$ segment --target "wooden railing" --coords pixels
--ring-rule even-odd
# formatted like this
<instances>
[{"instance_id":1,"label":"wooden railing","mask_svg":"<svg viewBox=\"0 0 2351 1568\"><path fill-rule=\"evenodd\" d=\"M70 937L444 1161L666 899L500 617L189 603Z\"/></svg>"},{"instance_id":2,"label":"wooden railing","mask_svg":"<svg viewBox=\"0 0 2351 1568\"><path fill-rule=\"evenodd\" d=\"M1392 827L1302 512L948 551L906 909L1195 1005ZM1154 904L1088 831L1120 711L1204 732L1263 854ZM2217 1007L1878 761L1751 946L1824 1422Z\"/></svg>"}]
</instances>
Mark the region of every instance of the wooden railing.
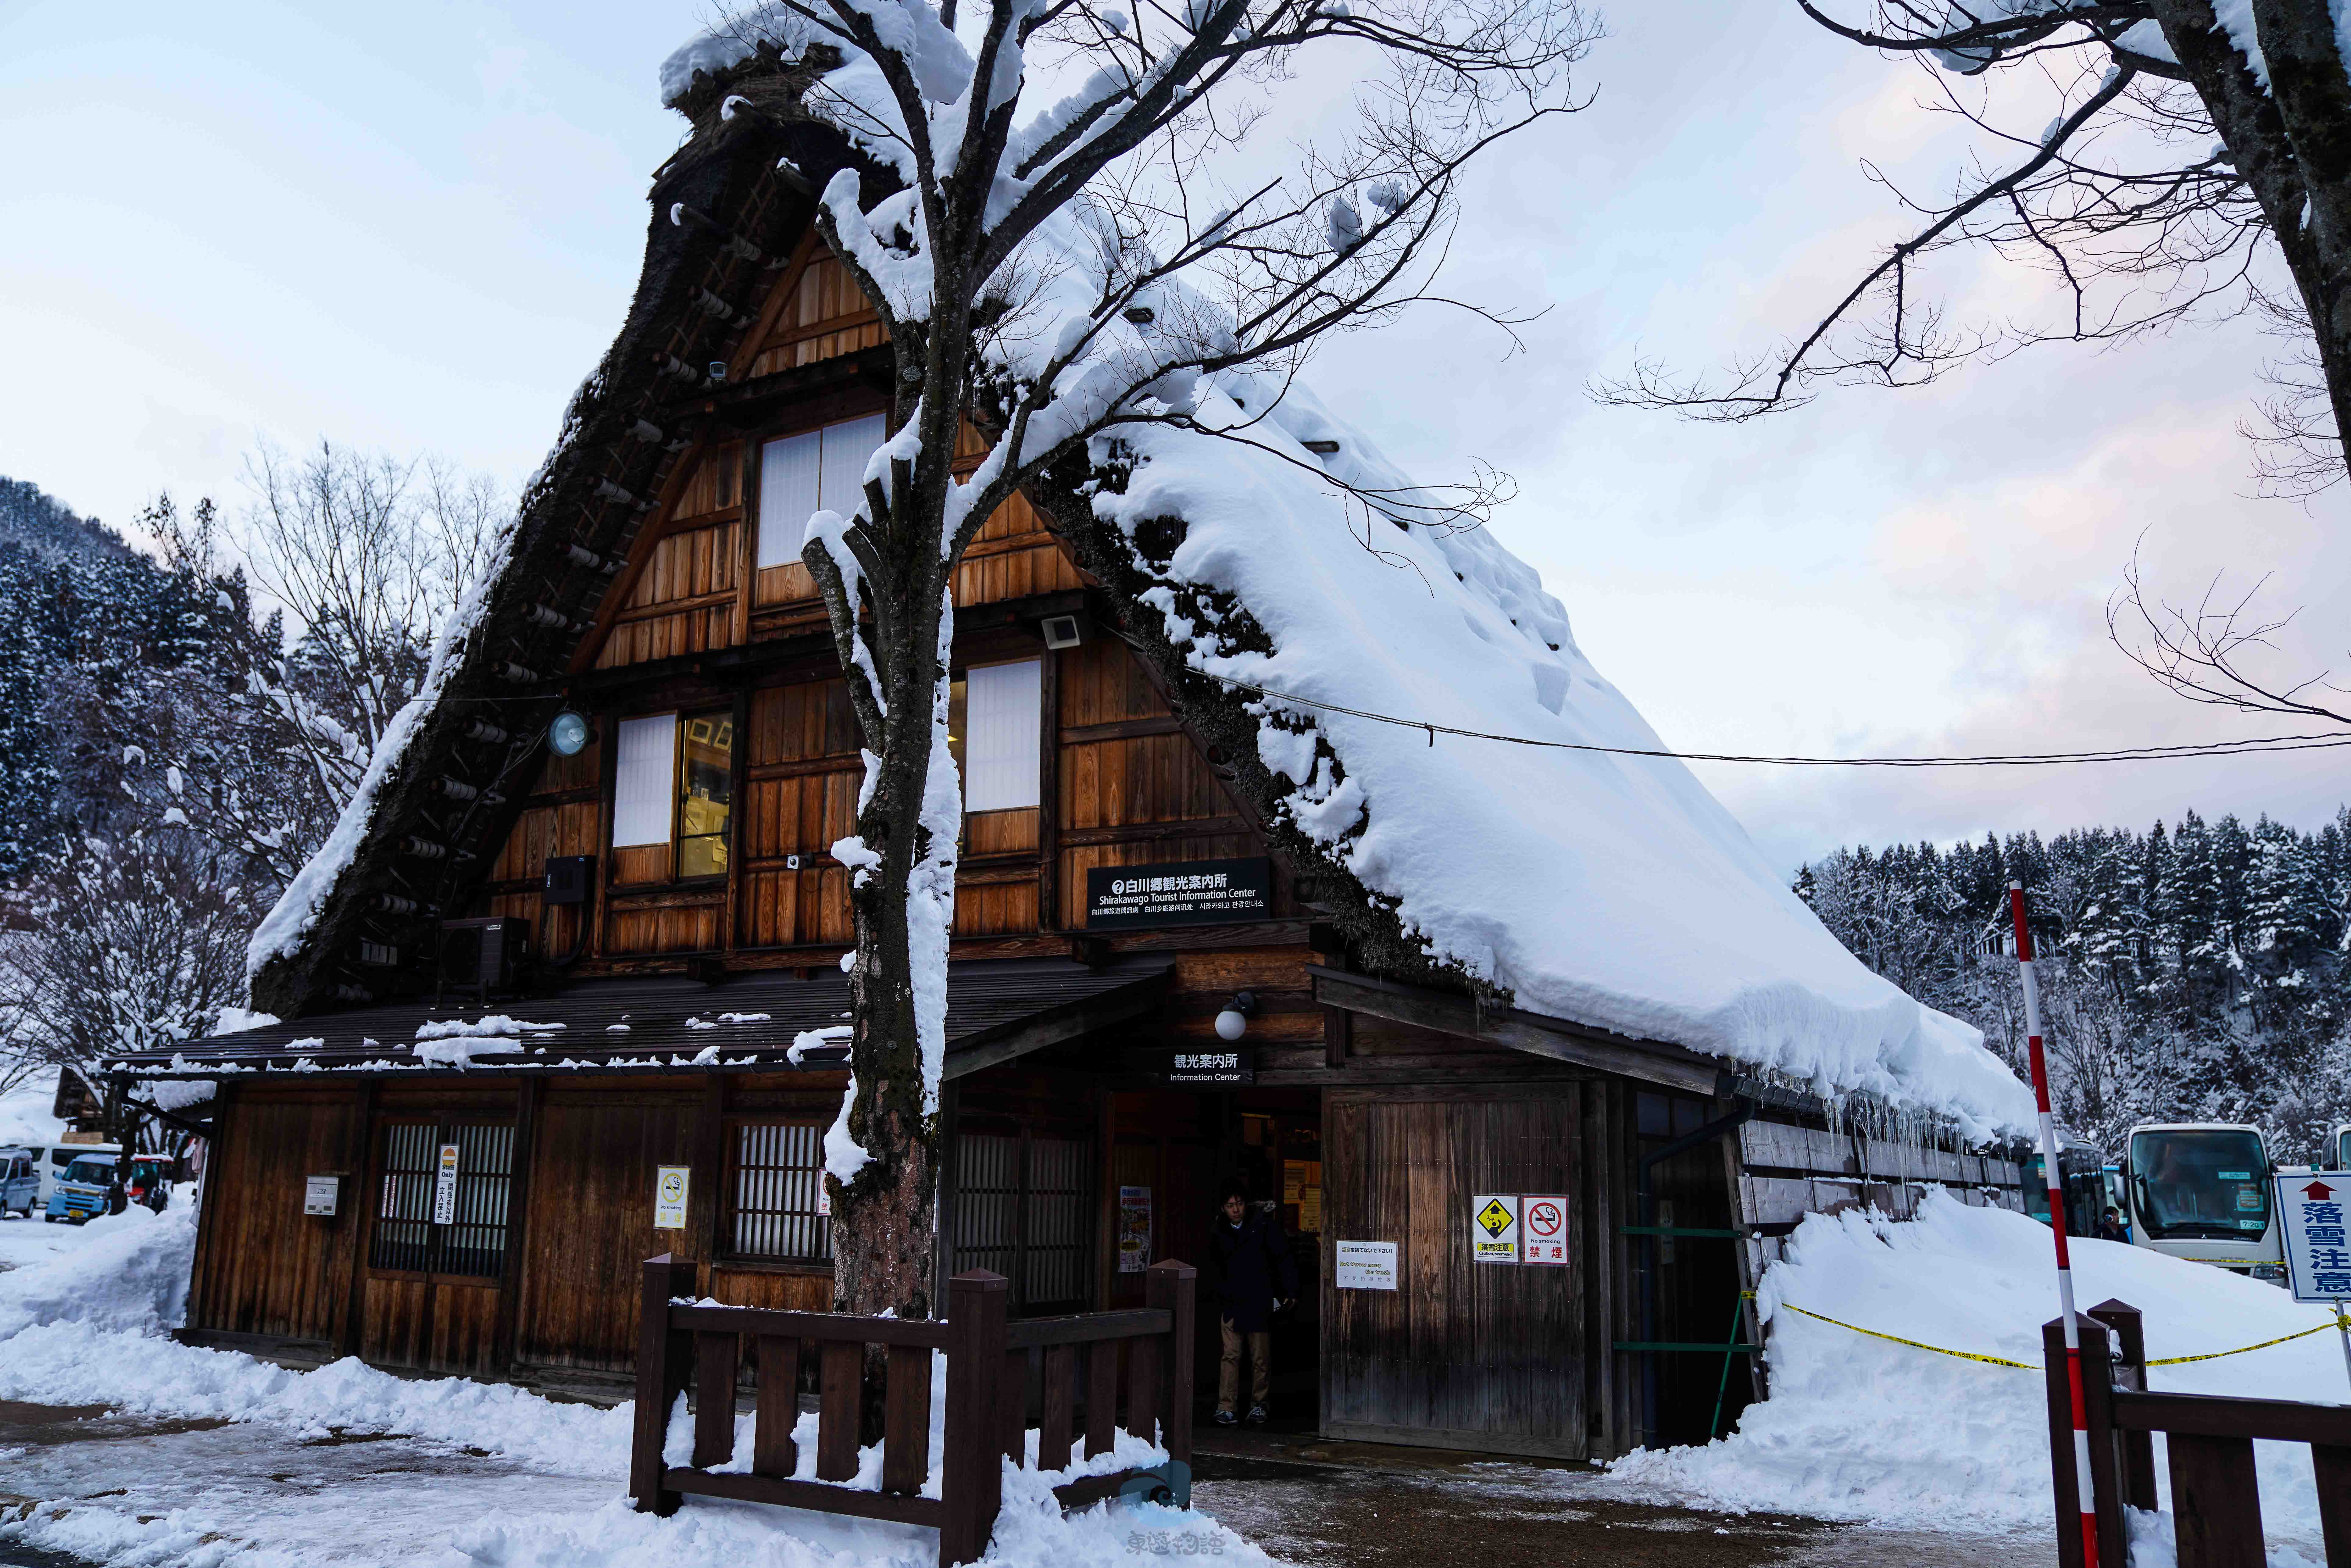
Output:
<instances>
[{"instance_id":1,"label":"wooden railing","mask_svg":"<svg viewBox=\"0 0 2351 1568\"><path fill-rule=\"evenodd\" d=\"M2078 1321L2100 1563L2110 1566L2129 1562L2126 1507L2152 1511L2158 1506L2152 1433L2166 1433L2179 1568L2262 1568L2266 1561L2253 1444L2258 1439L2306 1443L2311 1447L2327 1568L2351 1568L2351 1406L2256 1398L2148 1392L2142 1315L2125 1302L2110 1300L2088 1310ZM2083 1557L2071 1407L2062 1323L2053 1320L2043 1331L2060 1568L2081 1568Z\"/></svg>"},{"instance_id":2,"label":"wooden railing","mask_svg":"<svg viewBox=\"0 0 2351 1568\"><path fill-rule=\"evenodd\" d=\"M1146 1308L1007 1322L1007 1281L983 1270L952 1279L945 1321L931 1322L694 1304L695 1266L665 1254L645 1262L630 1490L638 1511L670 1515L688 1494L709 1495L938 1528L940 1568L983 1557L1001 1504L1002 1459L1026 1466L1030 1355L1040 1357L1037 1468L1064 1469L1081 1440L1085 1458L1111 1451L1122 1427L1188 1467L1191 1458L1196 1272L1172 1260L1147 1270ZM858 1473L867 1346L885 1346L879 1490L846 1486ZM941 1495L919 1495L929 1473L933 1354L946 1356ZM748 1471L716 1470L734 1458L737 1389L748 1349L756 1410ZM793 1435L803 1382L814 1380L819 1413L812 1480L795 1479L800 1458ZM1067 1482L1054 1490L1065 1509L1112 1497L1144 1472L1130 1469ZM666 1466L663 1452L671 1409L691 1386L694 1446L688 1466Z\"/></svg>"}]
</instances>

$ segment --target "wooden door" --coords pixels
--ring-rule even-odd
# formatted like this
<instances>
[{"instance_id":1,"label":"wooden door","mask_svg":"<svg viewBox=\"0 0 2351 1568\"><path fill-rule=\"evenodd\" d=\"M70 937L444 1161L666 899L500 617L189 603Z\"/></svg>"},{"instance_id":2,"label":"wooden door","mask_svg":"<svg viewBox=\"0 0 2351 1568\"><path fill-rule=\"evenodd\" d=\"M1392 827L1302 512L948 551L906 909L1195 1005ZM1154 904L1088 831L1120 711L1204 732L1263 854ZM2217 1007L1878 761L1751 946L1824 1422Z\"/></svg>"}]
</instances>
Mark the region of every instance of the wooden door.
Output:
<instances>
[{"instance_id":1,"label":"wooden door","mask_svg":"<svg viewBox=\"0 0 2351 1568\"><path fill-rule=\"evenodd\" d=\"M1499 1094L1413 1089L1332 1092L1323 1121L1322 1428L1325 1436L1573 1458L1586 1458L1584 1285L1595 1224L1584 1195L1579 1116L1581 1085L1520 1085ZM1558 1266L1472 1262L1469 1234L1474 1193L1569 1197L1570 1262ZM1332 1244L1339 1239L1395 1242L1399 1290L1339 1290L1332 1267Z\"/></svg>"}]
</instances>

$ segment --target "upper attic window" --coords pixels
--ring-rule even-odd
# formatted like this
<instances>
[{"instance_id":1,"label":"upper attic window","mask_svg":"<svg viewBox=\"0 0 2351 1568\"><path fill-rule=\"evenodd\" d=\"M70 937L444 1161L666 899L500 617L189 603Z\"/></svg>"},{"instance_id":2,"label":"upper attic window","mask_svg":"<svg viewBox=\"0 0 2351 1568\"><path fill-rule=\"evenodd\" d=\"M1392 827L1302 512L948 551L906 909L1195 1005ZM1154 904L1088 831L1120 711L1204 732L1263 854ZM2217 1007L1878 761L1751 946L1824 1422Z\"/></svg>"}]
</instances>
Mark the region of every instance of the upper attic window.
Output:
<instances>
[{"instance_id":1,"label":"upper attic window","mask_svg":"<svg viewBox=\"0 0 2351 1568\"><path fill-rule=\"evenodd\" d=\"M886 435L883 415L873 414L768 441L762 447L759 486L757 566L765 569L798 563L808 518L818 510L830 509L847 515L857 507L866 465Z\"/></svg>"}]
</instances>

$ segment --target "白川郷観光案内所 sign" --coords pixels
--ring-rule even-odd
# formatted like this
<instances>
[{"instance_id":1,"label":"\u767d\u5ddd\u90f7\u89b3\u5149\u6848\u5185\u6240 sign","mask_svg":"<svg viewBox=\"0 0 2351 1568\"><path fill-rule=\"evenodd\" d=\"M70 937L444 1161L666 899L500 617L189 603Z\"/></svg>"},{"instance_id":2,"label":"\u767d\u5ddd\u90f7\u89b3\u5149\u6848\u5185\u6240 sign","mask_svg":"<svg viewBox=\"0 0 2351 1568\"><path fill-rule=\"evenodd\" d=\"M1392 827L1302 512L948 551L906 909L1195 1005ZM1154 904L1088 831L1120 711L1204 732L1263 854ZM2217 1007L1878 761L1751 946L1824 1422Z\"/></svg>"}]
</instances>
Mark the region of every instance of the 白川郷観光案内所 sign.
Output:
<instances>
[{"instance_id":1,"label":"\u767d\u5ddd\u90f7\u89b3\u5149\u6848\u5185\u6240 sign","mask_svg":"<svg viewBox=\"0 0 2351 1568\"><path fill-rule=\"evenodd\" d=\"M1267 856L1162 864L1092 868L1087 872L1086 926L1091 930L1138 929L1171 925L1237 923L1266 919L1270 914L1270 862Z\"/></svg>"}]
</instances>

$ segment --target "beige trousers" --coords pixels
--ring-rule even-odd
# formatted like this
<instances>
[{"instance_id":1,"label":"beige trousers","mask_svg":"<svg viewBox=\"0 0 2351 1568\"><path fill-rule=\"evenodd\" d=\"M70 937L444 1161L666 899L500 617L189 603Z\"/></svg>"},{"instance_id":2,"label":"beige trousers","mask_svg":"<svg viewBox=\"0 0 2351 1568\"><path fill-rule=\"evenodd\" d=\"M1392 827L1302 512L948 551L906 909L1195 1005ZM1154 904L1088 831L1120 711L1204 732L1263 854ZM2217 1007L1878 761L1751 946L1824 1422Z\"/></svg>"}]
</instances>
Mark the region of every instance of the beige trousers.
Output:
<instances>
[{"instance_id":1,"label":"beige trousers","mask_svg":"<svg viewBox=\"0 0 2351 1568\"><path fill-rule=\"evenodd\" d=\"M1250 1405L1262 1406L1269 1402L1270 1388L1270 1331L1261 1330L1245 1333L1236 1328L1230 1318L1220 1318L1222 1353L1219 1372L1217 1409L1226 1412L1239 1413L1240 1364L1245 1338L1250 1363Z\"/></svg>"}]
</instances>

